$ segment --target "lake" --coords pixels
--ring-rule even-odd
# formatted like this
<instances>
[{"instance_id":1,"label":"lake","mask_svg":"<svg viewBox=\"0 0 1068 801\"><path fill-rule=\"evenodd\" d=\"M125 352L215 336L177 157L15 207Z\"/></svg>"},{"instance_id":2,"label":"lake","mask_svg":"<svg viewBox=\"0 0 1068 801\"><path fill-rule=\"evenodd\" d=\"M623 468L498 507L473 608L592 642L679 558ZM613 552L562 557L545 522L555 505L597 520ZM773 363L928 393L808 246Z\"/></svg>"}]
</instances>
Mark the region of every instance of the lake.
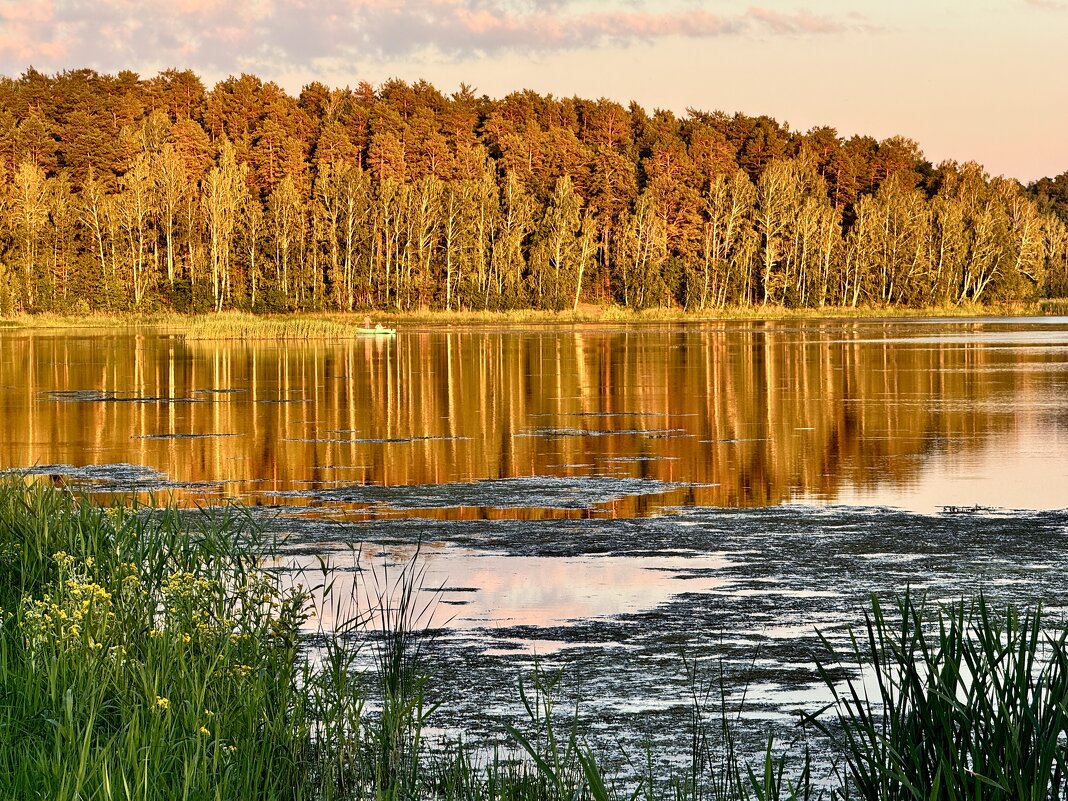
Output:
<instances>
[{"instance_id":1,"label":"lake","mask_svg":"<svg viewBox=\"0 0 1068 801\"><path fill-rule=\"evenodd\" d=\"M192 507L237 502L287 538L281 565L315 571L321 557L333 561L339 588L420 554L438 636L429 644L443 727L493 736L516 707L516 677L533 663L563 671L564 694L579 698L596 734L626 742L670 738L693 693L683 665L695 661L708 681L723 667L734 702L743 694L752 725L785 724L822 701L811 663L821 653L815 630L841 640L847 625L859 623L869 592L890 596L907 586L933 600L951 601L983 590L998 601L1045 605L1057 617L1068 607L1068 490L1068 319L824 320L637 325L421 328L344 343L192 342L160 329L101 332L0 330L0 467L51 475L100 495L135 493Z\"/></svg>"}]
</instances>

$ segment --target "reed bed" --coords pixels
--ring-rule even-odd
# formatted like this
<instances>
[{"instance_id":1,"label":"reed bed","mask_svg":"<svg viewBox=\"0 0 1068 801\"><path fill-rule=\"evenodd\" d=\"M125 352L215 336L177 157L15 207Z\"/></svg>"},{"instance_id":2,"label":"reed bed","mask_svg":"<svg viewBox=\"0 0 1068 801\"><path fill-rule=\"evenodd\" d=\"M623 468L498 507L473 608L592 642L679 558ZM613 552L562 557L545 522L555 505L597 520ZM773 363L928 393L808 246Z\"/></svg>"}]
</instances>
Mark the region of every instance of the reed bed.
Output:
<instances>
[{"instance_id":1,"label":"reed bed","mask_svg":"<svg viewBox=\"0 0 1068 801\"><path fill-rule=\"evenodd\" d=\"M717 307L700 310L675 307L657 307L639 310L613 305L584 305L574 310L553 311L532 309L494 311L472 310L427 310L402 312L382 311L381 316L389 325L404 326L490 325L631 324L680 323L767 320L868 319L1021 316L1033 316L1054 313L1046 300L1038 303L958 304L915 308L892 306L793 308L773 304ZM343 315L332 315L343 320Z\"/></svg>"},{"instance_id":2,"label":"reed bed","mask_svg":"<svg viewBox=\"0 0 1068 801\"><path fill-rule=\"evenodd\" d=\"M763 758L747 762L736 748L737 710L726 709L723 679L706 681L694 664L684 664L693 692L692 714L684 724L692 747L683 765L658 774L653 753L633 755L629 769L619 773L585 739L581 711L558 707L559 676L536 670L519 681L517 705L526 715L505 730L509 749L489 752L457 742L427 744L424 733L435 711L423 620L430 619L417 563L394 575L364 570L363 611L331 630L308 635L307 621L334 592L327 563L303 588L260 567L272 546L237 508L201 514L119 504L102 508L63 489L8 478L0 487L0 798L103 799L441 799L445 801L623 801L769 801L773 799L1048 799L1065 797L1068 724L1068 653L1064 629L1045 625L1040 611L995 613L982 597L950 608L929 608L906 593L887 614L877 598L845 653L826 641L827 658L816 666L835 702L807 718L797 742L783 747L770 737ZM815 728L833 743L834 773L817 779L804 732Z\"/></svg>"},{"instance_id":3,"label":"reed bed","mask_svg":"<svg viewBox=\"0 0 1068 801\"><path fill-rule=\"evenodd\" d=\"M1039 301L1040 314L1049 315L1063 316L1068 315L1068 298L1055 298Z\"/></svg>"},{"instance_id":4,"label":"reed bed","mask_svg":"<svg viewBox=\"0 0 1068 801\"><path fill-rule=\"evenodd\" d=\"M345 321L314 316L295 315L291 316L264 316L235 312L225 312L219 314L194 316L177 326L186 339L192 341L217 340L270 340L279 341L334 340L350 339L357 335L357 324L355 318Z\"/></svg>"},{"instance_id":5,"label":"reed bed","mask_svg":"<svg viewBox=\"0 0 1068 801\"><path fill-rule=\"evenodd\" d=\"M845 755L839 784L852 790L848 797L894 801L909 799L979 799L1005 801L1012 799L1062 799L1068 793L1068 633L1062 626L1044 626L1042 610L994 612L984 597L933 611L907 593L897 600L895 614L888 615L877 598L873 598L860 639L853 637L851 648L840 654L825 640L832 661L818 669L836 698L831 720L810 719L838 744L838 751ZM871 693L859 678L839 685L831 665L853 665L869 672Z\"/></svg>"},{"instance_id":6,"label":"reed bed","mask_svg":"<svg viewBox=\"0 0 1068 801\"><path fill-rule=\"evenodd\" d=\"M96 312L81 314L60 314L49 312L21 314L0 318L0 328L39 329L111 329L144 326L156 326L171 323L185 319L182 315L169 312L139 313L116 313Z\"/></svg>"}]
</instances>

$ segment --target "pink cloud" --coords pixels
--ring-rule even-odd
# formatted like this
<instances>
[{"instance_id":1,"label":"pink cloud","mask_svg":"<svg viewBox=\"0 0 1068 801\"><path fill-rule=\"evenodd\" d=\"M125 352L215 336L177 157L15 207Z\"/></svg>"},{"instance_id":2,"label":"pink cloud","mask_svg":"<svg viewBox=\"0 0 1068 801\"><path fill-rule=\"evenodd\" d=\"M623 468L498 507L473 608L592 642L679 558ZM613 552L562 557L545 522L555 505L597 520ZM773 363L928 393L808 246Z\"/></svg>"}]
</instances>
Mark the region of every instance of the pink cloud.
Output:
<instances>
[{"instance_id":1,"label":"pink cloud","mask_svg":"<svg viewBox=\"0 0 1068 801\"><path fill-rule=\"evenodd\" d=\"M176 11L182 14L207 14L216 11L222 4L221 0L175 0L172 4L172 8Z\"/></svg>"},{"instance_id":2,"label":"pink cloud","mask_svg":"<svg viewBox=\"0 0 1068 801\"><path fill-rule=\"evenodd\" d=\"M55 13L51 2L17 4L8 2L9 3L0 3L0 20L5 26L11 24L38 24L51 22Z\"/></svg>"},{"instance_id":3,"label":"pink cloud","mask_svg":"<svg viewBox=\"0 0 1068 801\"><path fill-rule=\"evenodd\" d=\"M591 15L586 22L594 30L607 35L627 38L632 37L644 39L671 36L703 37L720 35L737 30L737 23L707 12L694 10L693 11L670 14L660 13L629 13L610 15L605 14Z\"/></svg>"},{"instance_id":4,"label":"pink cloud","mask_svg":"<svg viewBox=\"0 0 1068 801\"><path fill-rule=\"evenodd\" d=\"M24 67L34 62L56 61L62 59L67 51L64 42L57 36L55 7L51 0L24 3L0 0L0 63L15 61Z\"/></svg>"},{"instance_id":5,"label":"pink cloud","mask_svg":"<svg viewBox=\"0 0 1068 801\"><path fill-rule=\"evenodd\" d=\"M846 30L850 27L836 20L824 17L815 16L805 11L790 13L783 13L759 7L749 8L748 16L765 27L773 33L785 35L798 34L817 34L836 33Z\"/></svg>"},{"instance_id":6,"label":"pink cloud","mask_svg":"<svg viewBox=\"0 0 1068 801\"><path fill-rule=\"evenodd\" d=\"M446 11L435 18L439 34L435 41L426 42L442 50L449 50L452 42L485 52L504 49L542 50L591 46L612 42L644 41L671 36L703 37L720 35L736 31L740 25L736 21L699 10L671 13L634 11L611 13L606 12L522 14L511 13L502 7L488 6L468 8L458 0L438 0L432 4Z\"/></svg>"},{"instance_id":7,"label":"pink cloud","mask_svg":"<svg viewBox=\"0 0 1068 801\"><path fill-rule=\"evenodd\" d=\"M177 65L212 72L301 68L322 59L351 64L394 60L428 53L449 58L505 52L543 52L654 41L668 37L706 38L744 33L755 28L778 35L817 35L843 30L840 23L802 11L787 13L755 8L741 14L715 14L697 7L666 11L653 0L631 0L593 5L576 0L348 0L96 0L92 3L15 2L0 0L0 71L18 73L32 60L38 68L57 69L87 66L106 71L132 68L143 72Z\"/></svg>"},{"instance_id":8,"label":"pink cloud","mask_svg":"<svg viewBox=\"0 0 1068 801\"><path fill-rule=\"evenodd\" d=\"M48 63L60 61L66 57L68 50L64 43L58 40L30 41L16 31L2 30L0 34L0 58L4 61L13 61L24 67L37 63Z\"/></svg>"},{"instance_id":9,"label":"pink cloud","mask_svg":"<svg viewBox=\"0 0 1068 801\"><path fill-rule=\"evenodd\" d=\"M485 9L481 9L473 12L461 9L458 15L459 20L473 33L480 34L485 34L500 29L502 22L501 18Z\"/></svg>"}]
</instances>

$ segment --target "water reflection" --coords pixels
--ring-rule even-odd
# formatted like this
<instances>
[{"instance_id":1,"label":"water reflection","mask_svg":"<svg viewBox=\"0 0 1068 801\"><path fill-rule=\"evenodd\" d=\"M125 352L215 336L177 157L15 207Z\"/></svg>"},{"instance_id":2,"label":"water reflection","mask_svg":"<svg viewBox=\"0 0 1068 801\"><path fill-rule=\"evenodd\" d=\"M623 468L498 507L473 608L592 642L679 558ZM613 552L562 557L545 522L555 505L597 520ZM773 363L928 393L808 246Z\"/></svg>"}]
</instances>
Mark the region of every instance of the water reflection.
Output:
<instances>
[{"instance_id":1,"label":"water reflection","mask_svg":"<svg viewBox=\"0 0 1068 801\"><path fill-rule=\"evenodd\" d=\"M365 546L350 553L324 545L325 557L301 555L279 558L272 566L287 575L287 580L311 589L315 613L307 623L310 629L337 630L347 622L359 618L373 629L380 628L379 597L395 598L404 570L419 570L420 597L415 602L419 627L445 628L453 632L484 630L480 648L491 644L494 630L566 626L579 621L635 613L664 604L681 592L704 592L725 587L729 583L717 574L731 564L719 553L656 557L606 555L574 557L534 556L515 558L505 553L453 547L440 543L418 548L419 562L411 562L415 550L397 550L384 559L379 549ZM330 594L324 596L323 587L330 585Z\"/></svg>"},{"instance_id":2,"label":"water reflection","mask_svg":"<svg viewBox=\"0 0 1068 801\"><path fill-rule=\"evenodd\" d=\"M941 504L1055 507L1065 504L1054 484L1068 477L1064 440L1068 412L1068 319L1030 321L862 322L823 321L507 331L484 329L408 331L391 340L370 339L341 344L187 343L179 337L145 332L101 335L7 331L0 333L0 466L140 464L168 477L159 487L188 502L234 497L250 503L343 504L365 517L413 515L456 519L647 515L667 505L764 506L798 499L895 504L925 509ZM671 485L652 492L595 498L581 508L500 503L493 481L536 476L644 479ZM340 487L422 487L483 481L481 498L419 510L408 504L368 504L321 497ZM1009 471L1025 480L1002 480Z\"/></svg>"}]
</instances>

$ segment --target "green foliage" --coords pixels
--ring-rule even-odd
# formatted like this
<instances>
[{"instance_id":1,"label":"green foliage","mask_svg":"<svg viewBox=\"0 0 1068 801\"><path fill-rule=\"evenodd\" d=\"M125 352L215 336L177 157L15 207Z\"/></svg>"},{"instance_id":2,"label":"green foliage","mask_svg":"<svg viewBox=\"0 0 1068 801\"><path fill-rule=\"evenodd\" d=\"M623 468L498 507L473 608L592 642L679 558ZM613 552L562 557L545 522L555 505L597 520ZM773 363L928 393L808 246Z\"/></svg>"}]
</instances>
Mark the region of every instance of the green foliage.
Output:
<instances>
[{"instance_id":1,"label":"green foliage","mask_svg":"<svg viewBox=\"0 0 1068 801\"><path fill-rule=\"evenodd\" d=\"M0 551L5 564L0 591L5 616L0 636L0 794L5 797L108 798L306 797L320 754L311 732L316 713L301 687L309 678L309 667L297 655L297 634L306 612L303 590L284 587L256 568L258 546L254 532L236 515L203 520L191 527L173 510L147 514L125 507L98 508L58 490L25 487L8 481L0 487Z\"/></svg>"},{"instance_id":2,"label":"green foliage","mask_svg":"<svg viewBox=\"0 0 1068 801\"><path fill-rule=\"evenodd\" d=\"M898 602L895 617L888 617L875 597L861 639L853 638L850 653L841 654L827 641L834 665L819 665L820 674L834 694L835 723L814 721L845 753L845 770L851 797L892 801L899 799L1041 799L1062 797L1068 788L1066 739L1068 726L1068 632L1043 628L1041 610L1022 615L1011 607L1002 615L992 611L985 598L932 612L906 593ZM848 680L842 685L834 668L846 661L859 665L864 678Z\"/></svg>"}]
</instances>

